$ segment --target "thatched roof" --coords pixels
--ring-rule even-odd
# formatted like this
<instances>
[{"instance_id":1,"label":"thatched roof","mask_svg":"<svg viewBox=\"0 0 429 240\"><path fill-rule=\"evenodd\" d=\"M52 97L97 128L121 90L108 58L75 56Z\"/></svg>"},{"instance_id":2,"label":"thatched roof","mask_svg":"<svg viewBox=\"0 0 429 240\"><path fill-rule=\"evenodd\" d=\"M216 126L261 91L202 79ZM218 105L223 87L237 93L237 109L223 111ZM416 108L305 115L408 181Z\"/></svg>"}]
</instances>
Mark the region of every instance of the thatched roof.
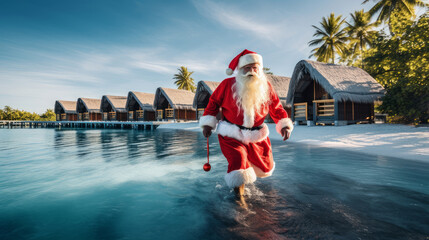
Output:
<instances>
[{"instance_id":1,"label":"thatched roof","mask_svg":"<svg viewBox=\"0 0 429 240\"><path fill-rule=\"evenodd\" d=\"M83 98L78 98L77 104L76 107L76 111L79 113L87 112L92 113L100 113L101 99Z\"/></svg>"},{"instance_id":2,"label":"thatched roof","mask_svg":"<svg viewBox=\"0 0 429 240\"><path fill-rule=\"evenodd\" d=\"M197 85L197 87L195 95L193 102L193 107L196 108L199 102L204 101L207 95L210 96L211 96L214 91L219 85L222 82L203 81L199 81Z\"/></svg>"},{"instance_id":3,"label":"thatched roof","mask_svg":"<svg viewBox=\"0 0 429 240\"><path fill-rule=\"evenodd\" d=\"M75 101L71 101L57 100L55 103L55 113L58 114L64 113L71 114L76 114L76 106L77 102Z\"/></svg>"},{"instance_id":4,"label":"thatched roof","mask_svg":"<svg viewBox=\"0 0 429 240\"><path fill-rule=\"evenodd\" d=\"M155 109L161 108L161 106L164 100L167 100L171 107L175 109L182 109L195 110L193 107L193 102L195 94L195 93L191 92L191 91L175 89L165 88L158 87L156 91L155 96L154 104L153 104Z\"/></svg>"},{"instance_id":5,"label":"thatched roof","mask_svg":"<svg viewBox=\"0 0 429 240\"><path fill-rule=\"evenodd\" d=\"M109 105L110 105L113 111L116 112L126 112L126 108L125 108L127 100L127 97L125 96L118 96L104 95L101 100L100 110L103 112L105 112Z\"/></svg>"},{"instance_id":6,"label":"thatched roof","mask_svg":"<svg viewBox=\"0 0 429 240\"><path fill-rule=\"evenodd\" d=\"M282 76L267 74L267 79L269 80L278 96L280 99L282 105L285 106L288 104L287 100L287 96L289 88L289 86L291 78Z\"/></svg>"},{"instance_id":7,"label":"thatched roof","mask_svg":"<svg viewBox=\"0 0 429 240\"><path fill-rule=\"evenodd\" d=\"M384 89L379 83L366 72L360 68L324 63L307 60L301 60L295 67L291 80L289 88L289 92L287 98L288 103L293 104L294 94L297 92L301 92L305 89L305 84L298 84L302 81L313 79L317 82L337 101L344 101L348 100L356 102L371 103L384 95Z\"/></svg>"},{"instance_id":8,"label":"thatched roof","mask_svg":"<svg viewBox=\"0 0 429 240\"><path fill-rule=\"evenodd\" d=\"M148 110L153 111L154 109L153 105L155 97L155 94L151 93L147 93L131 91L128 94L127 102L126 105L126 109L129 109L129 106L134 103L137 102L140 106L142 110Z\"/></svg>"}]
</instances>

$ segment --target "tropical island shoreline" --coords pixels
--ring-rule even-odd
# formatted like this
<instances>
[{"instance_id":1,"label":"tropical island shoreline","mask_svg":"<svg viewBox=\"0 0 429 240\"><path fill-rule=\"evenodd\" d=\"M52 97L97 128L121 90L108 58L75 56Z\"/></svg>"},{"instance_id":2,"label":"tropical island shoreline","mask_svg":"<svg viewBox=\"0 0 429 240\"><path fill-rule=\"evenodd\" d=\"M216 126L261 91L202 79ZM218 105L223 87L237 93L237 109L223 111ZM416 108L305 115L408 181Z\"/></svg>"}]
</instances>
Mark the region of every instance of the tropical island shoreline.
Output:
<instances>
[{"instance_id":1,"label":"tropical island shoreline","mask_svg":"<svg viewBox=\"0 0 429 240\"><path fill-rule=\"evenodd\" d=\"M320 147L335 148L368 154L375 155L399 158L416 161L429 162L429 127L416 127L408 125L394 124L356 124L344 126L314 126L296 125L288 142L308 144ZM199 132L201 130L197 122L187 122L183 123L172 123L160 125L157 129L176 129ZM281 136L275 131L275 124L267 123L270 131L269 137L273 140L282 140Z\"/></svg>"}]
</instances>

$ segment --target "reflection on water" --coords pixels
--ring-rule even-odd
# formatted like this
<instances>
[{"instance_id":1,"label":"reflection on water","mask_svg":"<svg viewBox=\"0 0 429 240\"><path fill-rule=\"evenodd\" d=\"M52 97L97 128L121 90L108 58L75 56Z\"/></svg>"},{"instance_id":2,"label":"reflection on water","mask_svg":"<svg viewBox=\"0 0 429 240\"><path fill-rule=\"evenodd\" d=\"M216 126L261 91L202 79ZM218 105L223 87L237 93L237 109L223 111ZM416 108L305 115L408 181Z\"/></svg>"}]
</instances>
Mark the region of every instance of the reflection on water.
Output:
<instances>
[{"instance_id":1,"label":"reflection on water","mask_svg":"<svg viewBox=\"0 0 429 240\"><path fill-rule=\"evenodd\" d=\"M276 170L272 177L258 180L255 185L249 185L246 190L250 210L241 209L237 204L230 189L226 187L223 179L226 169L226 162L220 151L216 136L210 138L210 148L212 169L208 174L201 169L206 159L206 141L202 134L188 131L160 130L152 132L107 129L103 130L4 129L0 131L0 239L426 239L429 235L429 175L428 164L404 160L273 141Z\"/></svg>"}]
</instances>

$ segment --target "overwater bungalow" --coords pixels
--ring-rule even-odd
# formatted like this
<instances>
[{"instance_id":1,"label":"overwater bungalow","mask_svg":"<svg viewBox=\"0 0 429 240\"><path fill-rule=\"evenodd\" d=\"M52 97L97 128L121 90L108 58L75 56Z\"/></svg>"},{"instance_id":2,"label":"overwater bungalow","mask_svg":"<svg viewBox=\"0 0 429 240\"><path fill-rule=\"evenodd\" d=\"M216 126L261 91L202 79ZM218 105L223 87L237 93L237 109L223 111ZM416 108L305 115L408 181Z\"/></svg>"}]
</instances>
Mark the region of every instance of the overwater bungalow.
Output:
<instances>
[{"instance_id":1,"label":"overwater bungalow","mask_svg":"<svg viewBox=\"0 0 429 240\"><path fill-rule=\"evenodd\" d=\"M210 96L211 96L215 89L219 86L220 82L206 81L199 81L197 85L197 87L195 95L193 102L193 107L197 110L196 113L196 119L199 120L199 119L203 114L205 109L208 104Z\"/></svg>"},{"instance_id":2,"label":"overwater bungalow","mask_svg":"<svg viewBox=\"0 0 429 240\"><path fill-rule=\"evenodd\" d=\"M102 119L105 121L127 121L127 112L126 107L127 97L125 96L118 96L104 95L101 100L100 108L102 115Z\"/></svg>"},{"instance_id":3,"label":"overwater bungalow","mask_svg":"<svg viewBox=\"0 0 429 240\"><path fill-rule=\"evenodd\" d=\"M56 121L77 121L76 104L78 103L75 101L71 101L57 100L55 103L55 109L54 111L56 115Z\"/></svg>"},{"instance_id":4,"label":"overwater bungalow","mask_svg":"<svg viewBox=\"0 0 429 240\"><path fill-rule=\"evenodd\" d=\"M154 100L156 95L152 93L144 93L140 92L130 91L127 98L126 107L128 114L128 121L155 121L155 110L153 106Z\"/></svg>"},{"instance_id":5,"label":"overwater bungalow","mask_svg":"<svg viewBox=\"0 0 429 240\"><path fill-rule=\"evenodd\" d=\"M78 100L76 106L76 111L78 115L78 120L81 121L100 121L102 120L100 108L101 104L101 99L83 98L78 98Z\"/></svg>"},{"instance_id":6,"label":"overwater bungalow","mask_svg":"<svg viewBox=\"0 0 429 240\"><path fill-rule=\"evenodd\" d=\"M307 122L308 124L329 123L333 123L336 125L343 125L362 122L374 122L374 101L380 99L384 94L384 90L382 86L365 71L356 67L344 66L307 60L301 60L295 67L291 80L287 97L287 101L292 105L292 119L298 122Z\"/></svg>"},{"instance_id":7,"label":"overwater bungalow","mask_svg":"<svg viewBox=\"0 0 429 240\"><path fill-rule=\"evenodd\" d=\"M163 120L196 120L196 112L194 107L193 109L193 102L195 94L191 91L175 89L165 88L160 87L156 90L154 102L154 107L156 110L156 120L160 121Z\"/></svg>"}]
</instances>

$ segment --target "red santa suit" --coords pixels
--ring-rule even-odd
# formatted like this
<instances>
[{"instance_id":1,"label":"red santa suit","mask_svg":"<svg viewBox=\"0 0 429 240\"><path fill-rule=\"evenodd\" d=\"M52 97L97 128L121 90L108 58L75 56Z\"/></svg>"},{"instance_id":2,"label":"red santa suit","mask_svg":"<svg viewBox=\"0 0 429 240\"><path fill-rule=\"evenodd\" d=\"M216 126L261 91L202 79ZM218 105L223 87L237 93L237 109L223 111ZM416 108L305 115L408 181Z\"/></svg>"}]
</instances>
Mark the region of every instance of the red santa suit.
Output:
<instances>
[{"instance_id":1,"label":"red santa suit","mask_svg":"<svg viewBox=\"0 0 429 240\"><path fill-rule=\"evenodd\" d=\"M281 129L288 126L291 131L293 126L291 121L286 112L283 108L278 97L270 83L268 81L268 87L269 101L261 107L259 111L255 113L253 125L245 128L243 126L245 116L242 108L238 106L233 96L235 89L233 86L236 80L235 77L224 79L213 93L203 115L200 119L200 126L210 126L217 131L221 149L228 162L228 168L225 180L229 187L237 187L243 184L255 182L257 177L266 177L271 176L275 166L273 159L268 128L264 121L268 113L276 124L276 130L281 135ZM224 119L218 122L216 117L221 107Z\"/></svg>"}]
</instances>

